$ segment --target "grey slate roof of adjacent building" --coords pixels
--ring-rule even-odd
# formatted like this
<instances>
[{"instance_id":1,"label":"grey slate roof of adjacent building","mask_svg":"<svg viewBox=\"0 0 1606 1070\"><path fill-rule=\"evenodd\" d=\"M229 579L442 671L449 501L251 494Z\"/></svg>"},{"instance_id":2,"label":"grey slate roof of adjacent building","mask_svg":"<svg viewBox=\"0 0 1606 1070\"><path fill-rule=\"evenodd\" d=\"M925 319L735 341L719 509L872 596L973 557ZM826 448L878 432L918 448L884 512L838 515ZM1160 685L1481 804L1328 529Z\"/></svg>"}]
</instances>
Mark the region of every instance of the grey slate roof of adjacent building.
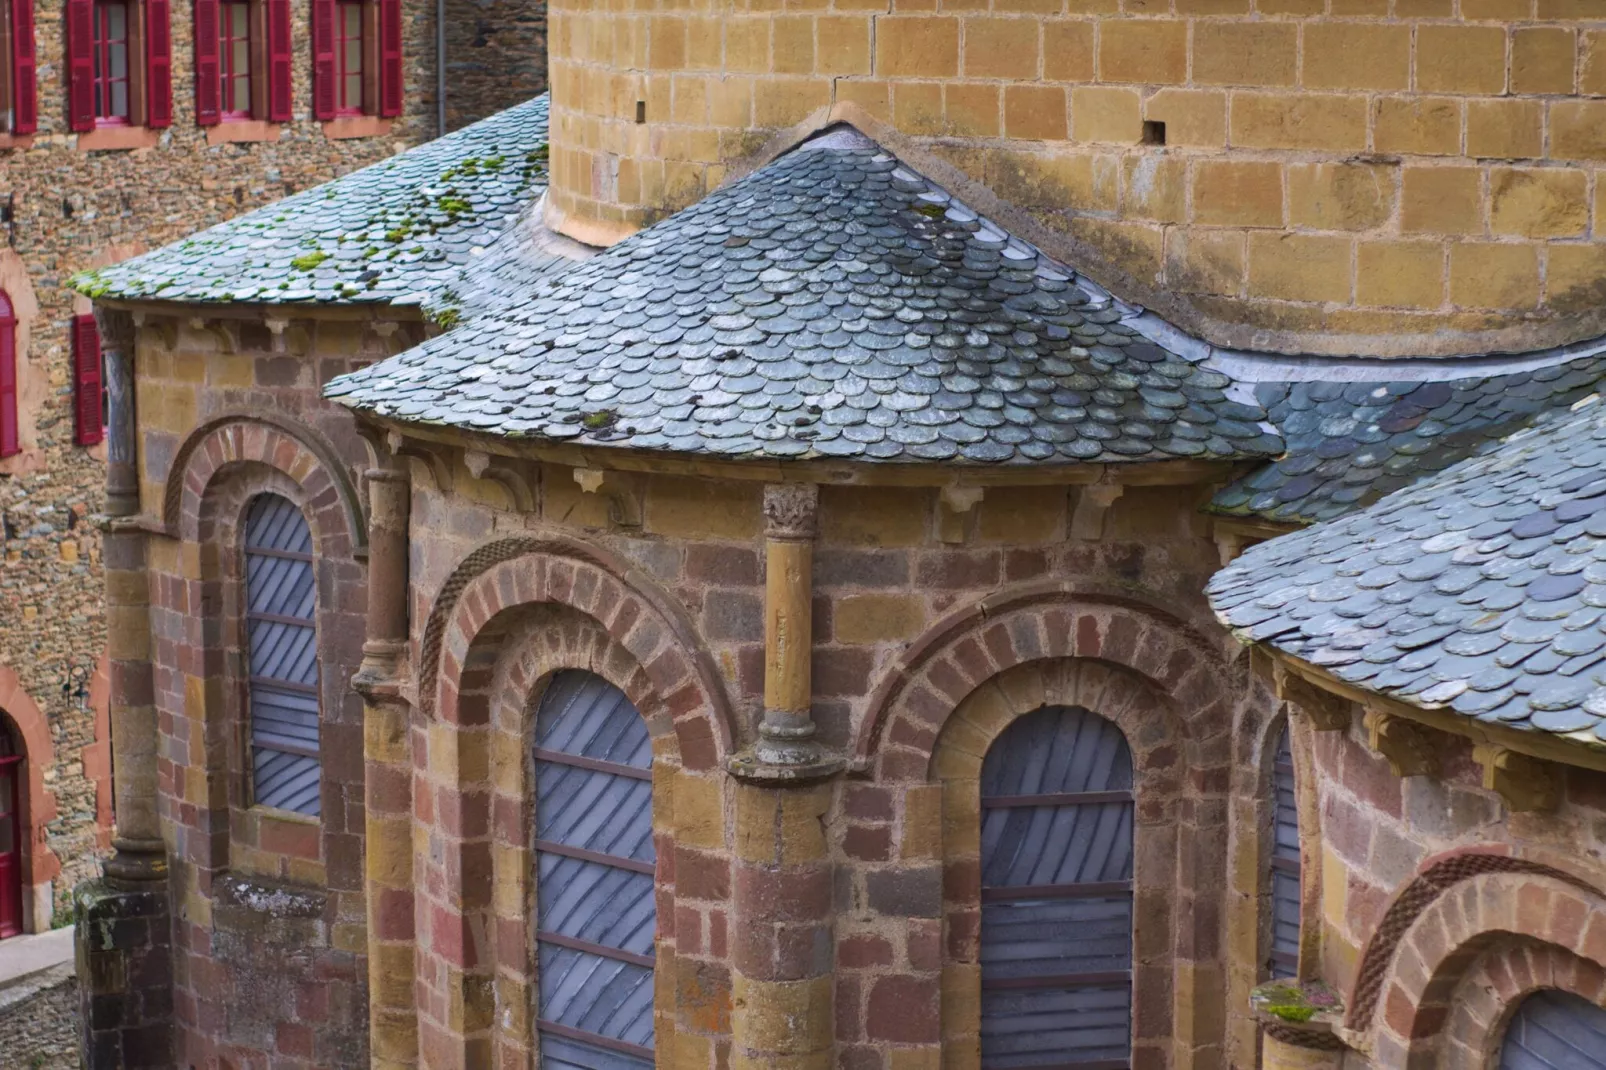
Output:
<instances>
[{"instance_id":1,"label":"grey slate roof of adjacent building","mask_svg":"<svg viewBox=\"0 0 1606 1070\"><path fill-rule=\"evenodd\" d=\"M1232 380L1137 333L1106 293L981 217L851 128L838 128L605 251L406 353L330 382L326 396L381 416L510 436L727 457L820 457L989 464L1262 457L1282 451L1257 404L1229 396Z\"/></svg>"},{"instance_id":2,"label":"grey slate roof of adjacent building","mask_svg":"<svg viewBox=\"0 0 1606 1070\"><path fill-rule=\"evenodd\" d=\"M1212 512L1294 523L1329 520L1377 500L1420 477L1438 472L1471 455L1478 447L1527 425L1540 413L1565 407L1593 390L1606 374L1606 357L1599 342L1573 348L1589 355L1504 373L1488 370L1454 379L1376 381L1330 380L1261 382L1254 385L1255 397L1286 440L1288 453L1221 490L1211 502Z\"/></svg>"},{"instance_id":3,"label":"grey slate roof of adjacent building","mask_svg":"<svg viewBox=\"0 0 1606 1070\"><path fill-rule=\"evenodd\" d=\"M1351 684L1424 707L1446 709L1481 720L1606 743L1606 404L1592 394L1456 464L1349 515L1255 545L1213 578L1207 590L1218 616L1243 639L1262 642L1320 667Z\"/></svg>"},{"instance_id":4,"label":"grey slate roof of adjacent building","mask_svg":"<svg viewBox=\"0 0 1606 1070\"><path fill-rule=\"evenodd\" d=\"M398 155L231 220L147 254L75 278L74 285L88 296L198 303L419 304L442 292L477 251L485 248L546 188L548 99L543 95Z\"/></svg>"}]
</instances>

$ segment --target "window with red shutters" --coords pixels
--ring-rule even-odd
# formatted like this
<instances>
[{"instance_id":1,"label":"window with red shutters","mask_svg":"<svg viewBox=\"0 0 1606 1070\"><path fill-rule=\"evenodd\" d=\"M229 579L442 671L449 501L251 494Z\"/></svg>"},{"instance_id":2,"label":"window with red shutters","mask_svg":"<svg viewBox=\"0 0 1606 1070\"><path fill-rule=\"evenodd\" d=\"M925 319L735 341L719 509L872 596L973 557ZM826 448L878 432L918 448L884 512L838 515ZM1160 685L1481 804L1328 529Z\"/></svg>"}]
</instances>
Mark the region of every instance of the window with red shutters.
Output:
<instances>
[{"instance_id":1,"label":"window with red shutters","mask_svg":"<svg viewBox=\"0 0 1606 1070\"><path fill-rule=\"evenodd\" d=\"M16 347L17 323L13 307L8 296L0 290L0 459L20 453Z\"/></svg>"},{"instance_id":2,"label":"window with red shutters","mask_svg":"<svg viewBox=\"0 0 1606 1070\"><path fill-rule=\"evenodd\" d=\"M171 0L65 0L68 117L70 130L85 132L104 126L143 126L156 129L172 125L172 87Z\"/></svg>"},{"instance_id":3,"label":"window with red shutters","mask_svg":"<svg viewBox=\"0 0 1606 1070\"><path fill-rule=\"evenodd\" d=\"M4 4L5 14L9 22L9 131L17 135L33 134L37 129L37 96L35 42L33 19L32 0L0 0Z\"/></svg>"},{"instance_id":4,"label":"window with red shutters","mask_svg":"<svg viewBox=\"0 0 1606 1070\"><path fill-rule=\"evenodd\" d=\"M311 0L313 59L313 117L323 121L361 116L393 117L402 114L404 91L402 57L403 34L401 0Z\"/></svg>"},{"instance_id":5,"label":"window with red shutters","mask_svg":"<svg viewBox=\"0 0 1606 1070\"><path fill-rule=\"evenodd\" d=\"M97 326L93 315L74 316L72 333L73 347L75 421L75 445L92 446L102 442L103 435L102 358Z\"/></svg>"}]
</instances>

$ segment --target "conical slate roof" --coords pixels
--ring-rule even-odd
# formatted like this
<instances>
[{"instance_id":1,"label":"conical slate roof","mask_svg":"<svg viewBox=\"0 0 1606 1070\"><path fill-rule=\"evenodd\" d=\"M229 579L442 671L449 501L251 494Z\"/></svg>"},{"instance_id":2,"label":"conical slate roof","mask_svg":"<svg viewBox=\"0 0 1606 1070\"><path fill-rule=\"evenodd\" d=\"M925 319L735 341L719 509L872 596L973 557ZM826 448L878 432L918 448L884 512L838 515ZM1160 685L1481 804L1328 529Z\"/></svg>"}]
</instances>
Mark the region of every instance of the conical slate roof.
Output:
<instances>
[{"instance_id":1,"label":"conical slate roof","mask_svg":"<svg viewBox=\"0 0 1606 1070\"><path fill-rule=\"evenodd\" d=\"M1282 449L1258 405L1228 398L1231 380L1138 334L1104 292L983 218L855 131L840 127L554 278L548 278L420 347L329 383L326 396L375 415L512 437L718 456L1008 463L1101 462L1270 456Z\"/></svg>"},{"instance_id":2,"label":"conical slate roof","mask_svg":"<svg viewBox=\"0 0 1606 1070\"><path fill-rule=\"evenodd\" d=\"M1446 709L1479 720L1606 744L1606 402L1592 394L1477 452L1474 456L1346 516L1251 547L1212 579L1206 591L1219 618L1247 641L1262 642L1326 670L1349 684L1428 708Z\"/></svg>"}]
</instances>

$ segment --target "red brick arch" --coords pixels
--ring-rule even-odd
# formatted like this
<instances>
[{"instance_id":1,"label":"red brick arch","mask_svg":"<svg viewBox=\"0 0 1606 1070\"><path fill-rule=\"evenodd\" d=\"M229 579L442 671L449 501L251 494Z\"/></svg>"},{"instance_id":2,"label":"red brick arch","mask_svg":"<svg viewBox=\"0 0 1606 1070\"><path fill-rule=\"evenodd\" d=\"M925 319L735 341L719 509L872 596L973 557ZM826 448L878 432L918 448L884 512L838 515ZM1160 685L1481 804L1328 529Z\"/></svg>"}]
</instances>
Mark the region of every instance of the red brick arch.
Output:
<instances>
[{"instance_id":1,"label":"red brick arch","mask_svg":"<svg viewBox=\"0 0 1606 1070\"><path fill-rule=\"evenodd\" d=\"M47 845L45 831L47 823L55 818L57 811L55 797L45 786L44 773L54 765L53 743L45 715L22 685L15 671L0 663L0 715L14 728L25 757L26 787L19 802L21 808L20 823L26 830L26 839L23 845L23 881L26 891L54 878L61 872L60 861ZM50 919L34 918L32 926L37 930L48 928Z\"/></svg>"},{"instance_id":2,"label":"red brick arch","mask_svg":"<svg viewBox=\"0 0 1606 1070\"><path fill-rule=\"evenodd\" d=\"M1063 584L1047 583L1009 589L955 610L927 630L882 677L871 696L853 748L856 764L877 766L879 779L925 779L929 777L939 732L956 707L986 681L1015 666L1046 659L1072 658L1109 664L1144 681L1172 701L1184 725L1226 715L1225 665L1219 651L1184 621L1142 601L1101 592L1081 591Z\"/></svg>"},{"instance_id":3,"label":"red brick arch","mask_svg":"<svg viewBox=\"0 0 1606 1070\"><path fill-rule=\"evenodd\" d=\"M1546 862L1493 852L1465 851L1434 860L1398 895L1369 944L1346 1024L1351 1029L1370 1036L1374 1060L1380 1065L1414 1065L1430 1056L1450 1019L1454 995L1474 963L1498 944L1516 937L1538 947L1551 947L1597 968L1606 967L1606 898L1591 881ZM1402 903L1419 904L1403 926L1389 918ZM1370 960L1374 951L1384 952L1384 970L1378 971Z\"/></svg>"},{"instance_id":4,"label":"red brick arch","mask_svg":"<svg viewBox=\"0 0 1606 1070\"><path fill-rule=\"evenodd\" d=\"M656 734L672 728L685 769L710 770L731 753L738 735L729 701L715 666L683 610L639 572L603 550L569 538L520 538L499 540L473 551L448 579L426 624L420 656L420 693L426 713L456 724L476 715L459 708L459 696L471 690L464 678L472 650L495 620L506 621L508 611L545 604L565 605L596 621L642 671L649 689L641 692L642 713Z\"/></svg>"},{"instance_id":5,"label":"red brick arch","mask_svg":"<svg viewBox=\"0 0 1606 1070\"><path fill-rule=\"evenodd\" d=\"M366 526L357 493L338 454L308 427L254 414L233 414L218 417L199 426L179 447L164 488L163 524L170 536L199 542L207 490L225 470L241 464L256 463L284 473L303 488L311 518L320 534L342 533L347 545L321 547L326 556L343 557L359 553L366 541Z\"/></svg>"}]
</instances>

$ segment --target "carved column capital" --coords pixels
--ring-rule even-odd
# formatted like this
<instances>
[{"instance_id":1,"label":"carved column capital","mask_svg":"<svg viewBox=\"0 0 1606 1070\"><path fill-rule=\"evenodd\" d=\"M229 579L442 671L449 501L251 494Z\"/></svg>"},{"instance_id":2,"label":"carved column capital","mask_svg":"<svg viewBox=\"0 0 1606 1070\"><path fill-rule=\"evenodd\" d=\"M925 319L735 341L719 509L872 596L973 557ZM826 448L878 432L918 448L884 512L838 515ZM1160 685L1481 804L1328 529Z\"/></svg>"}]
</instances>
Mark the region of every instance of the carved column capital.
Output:
<instances>
[{"instance_id":1,"label":"carved column capital","mask_svg":"<svg viewBox=\"0 0 1606 1070\"><path fill-rule=\"evenodd\" d=\"M810 483L778 483L765 485L763 505L766 538L805 541L814 539L817 529L818 486Z\"/></svg>"},{"instance_id":2,"label":"carved column capital","mask_svg":"<svg viewBox=\"0 0 1606 1070\"><path fill-rule=\"evenodd\" d=\"M1318 731L1340 731L1348 728L1352 719L1353 705L1350 701L1316 686L1279 664L1276 670L1276 693L1279 698L1293 706L1307 717Z\"/></svg>"}]
</instances>

